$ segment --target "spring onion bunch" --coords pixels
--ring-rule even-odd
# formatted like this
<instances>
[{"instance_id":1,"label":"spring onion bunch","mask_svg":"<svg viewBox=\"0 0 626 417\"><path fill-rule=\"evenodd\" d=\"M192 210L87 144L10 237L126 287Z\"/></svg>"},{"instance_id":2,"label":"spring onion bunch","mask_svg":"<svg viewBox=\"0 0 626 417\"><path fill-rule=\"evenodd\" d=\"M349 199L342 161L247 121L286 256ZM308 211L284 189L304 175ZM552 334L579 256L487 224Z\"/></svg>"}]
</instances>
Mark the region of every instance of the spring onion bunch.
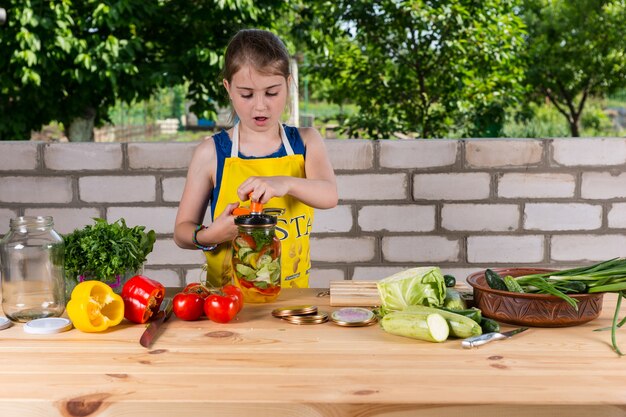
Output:
<instances>
[{"instance_id":1,"label":"spring onion bunch","mask_svg":"<svg viewBox=\"0 0 626 417\"><path fill-rule=\"evenodd\" d=\"M522 287L525 292L544 293L553 295L562 298L577 310L577 301L566 293L593 293L614 292L618 294L618 298L611 328L612 347L619 355L623 355L616 344L616 330L626 324L626 317L620 321L619 316L622 298L626 298L626 258L614 258L591 266L520 276L513 279ZM605 328L600 330L609 330Z\"/></svg>"}]
</instances>

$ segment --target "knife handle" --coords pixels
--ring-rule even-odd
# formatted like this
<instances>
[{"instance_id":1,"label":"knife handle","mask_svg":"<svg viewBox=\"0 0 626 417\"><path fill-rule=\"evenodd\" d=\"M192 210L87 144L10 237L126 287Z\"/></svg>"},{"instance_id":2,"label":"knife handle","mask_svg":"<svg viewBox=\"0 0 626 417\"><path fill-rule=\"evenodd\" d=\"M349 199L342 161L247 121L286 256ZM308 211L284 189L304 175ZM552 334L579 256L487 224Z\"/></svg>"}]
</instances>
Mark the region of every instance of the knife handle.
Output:
<instances>
[{"instance_id":1,"label":"knife handle","mask_svg":"<svg viewBox=\"0 0 626 417\"><path fill-rule=\"evenodd\" d=\"M507 337L501 333L495 332L487 333L482 335L473 337L467 338L462 341L462 347L467 349L480 346L485 344L491 341L496 340L506 339Z\"/></svg>"}]
</instances>

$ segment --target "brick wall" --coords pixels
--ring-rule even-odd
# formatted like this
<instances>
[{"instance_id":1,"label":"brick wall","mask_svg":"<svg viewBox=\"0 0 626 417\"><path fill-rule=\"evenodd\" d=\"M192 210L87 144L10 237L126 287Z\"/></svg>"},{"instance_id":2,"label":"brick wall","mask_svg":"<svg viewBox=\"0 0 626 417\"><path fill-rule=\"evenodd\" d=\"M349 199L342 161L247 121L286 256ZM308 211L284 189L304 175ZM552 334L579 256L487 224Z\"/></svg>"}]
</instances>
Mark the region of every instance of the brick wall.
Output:
<instances>
[{"instance_id":1,"label":"brick wall","mask_svg":"<svg viewBox=\"0 0 626 417\"><path fill-rule=\"evenodd\" d=\"M354 140L327 140L327 146L337 175L340 203L334 210L317 210L311 245L313 263L312 286L323 287L331 280L344 279L375 280L405 268L421 265L436 265L462 279L474 270L500 266L544 266L567 267L626 255L626 139L618 138L590 139L497 139L376 141ZM60 234L91 223L94 216L113 221L123 216L129 225L141 224L156 231L158 239L146 265L146 274L171 287L198 280L204 258L199 251L179 249L171 238L177 206L184 185L186 169L196 143L94 143L50 144L35 142L0 142L0 234L6 233L10 217L21 215L52 215Z\"/></svg>"}]
</instances>

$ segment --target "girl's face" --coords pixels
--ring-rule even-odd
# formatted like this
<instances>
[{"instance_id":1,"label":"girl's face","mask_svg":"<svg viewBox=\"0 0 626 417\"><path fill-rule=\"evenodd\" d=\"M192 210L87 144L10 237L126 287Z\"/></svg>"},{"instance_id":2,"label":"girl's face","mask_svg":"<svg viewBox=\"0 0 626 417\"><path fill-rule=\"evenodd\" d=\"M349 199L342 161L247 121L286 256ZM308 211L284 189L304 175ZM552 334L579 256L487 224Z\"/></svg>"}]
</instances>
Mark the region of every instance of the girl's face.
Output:
<instances>
[{"instance_id":1,"label":"girl's face","mask_svg":"<svg viewBox=\"0 0 626 417\"><path fill-rule=\"evenodd\" d=\"M287 82L283 76L262 74L250 66L244 66L232 76L231 82L224 80L224 85L231 99L234 109L243 125L255 131L262 131L275 127L279 123L288 98L288 87Z\"/></svg>"}]
</instances>

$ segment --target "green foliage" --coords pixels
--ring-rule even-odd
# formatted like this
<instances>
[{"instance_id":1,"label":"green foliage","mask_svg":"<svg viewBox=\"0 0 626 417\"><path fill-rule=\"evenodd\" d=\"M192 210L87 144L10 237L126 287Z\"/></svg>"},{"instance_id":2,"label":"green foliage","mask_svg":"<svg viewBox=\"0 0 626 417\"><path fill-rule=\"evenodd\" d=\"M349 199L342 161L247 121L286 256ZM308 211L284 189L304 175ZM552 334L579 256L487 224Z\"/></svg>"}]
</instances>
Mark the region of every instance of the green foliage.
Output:
<instances>
[{"instance_id":1,"label":"green foliage","mask_svg":"<svg viewBox=\"0 0 626 417\"><path fill-rule=\"evenodd\" d=\"M566 119L572 136L580 136L580 121L587 99L592 95L603 96L626 86L626 39L624 35L626 16L626 3L621 0L525 0L524 18L528 28L527 58L528 62L527 83L532 86L533 98L539 102L547 96Z\"/></svg>"},{"instance_id":2,"label":"green foliage","mask_svg":"<svg viewBox=\"0 0 626 417\"><path fill-rule=\"evenodd\" d=\"M6 0L3 5L7 11L7 22L0 31L0 140L29 139L30 132L53 120L63 123L66 129L77 118L87 118L95 114L96 125L106 121L109 107L118 99L127 103L148 98L160 87L187 84L189 88L188 98L194 102L193 111L199 114L214 112L215 99L222 97L219 75L223 50L231 35L238 29L245 26L267 27L283 3L278 0L223 0L212 2L120 0L111 3L89 0Z\"/></svg>"},{"instance_id":3,"label":"green foliage","mask_svg":"<svg viewBox=\"0 0 626 417\"><path fill-rule=\"evenodd\" d=\"M152 251L156 236L153 229L146 233L144 226L127 227L124 219L120 219L113 223L109 224L103 219L95 219L95 224L84 227L64 236L65 250L65 273L68 280L73 279L77 280L80 275L92 277L105 282L114 281L117 275L123 275L128 271L138 271L146 260L148 254Z\"/></svg>"},{"instance_id":4,"label":"green foliage","mask_svg":"<svg viewBox=\"0 0 626 417\"><path fill-rule=\"evenodd\" d=\"M523 23L515 14L516 0L489 0L478 2L472 0L430 1L365 0L357 2L347 0L329 1L310 1L301 16L312 38L308 43L316 52L303 72L331 81L326 98L340 104L349 100L358 105L360 111L345 120L345 128L351 130L351 135L378 138L390 137L395 132L414 132L421 137L443 137L453 128L482 129L485 123L478 119L488 117L498 105L503 108L515 102L521 92L520 81L524 72L518 60L524 33Z\"/></svg>"}]
</instances>

